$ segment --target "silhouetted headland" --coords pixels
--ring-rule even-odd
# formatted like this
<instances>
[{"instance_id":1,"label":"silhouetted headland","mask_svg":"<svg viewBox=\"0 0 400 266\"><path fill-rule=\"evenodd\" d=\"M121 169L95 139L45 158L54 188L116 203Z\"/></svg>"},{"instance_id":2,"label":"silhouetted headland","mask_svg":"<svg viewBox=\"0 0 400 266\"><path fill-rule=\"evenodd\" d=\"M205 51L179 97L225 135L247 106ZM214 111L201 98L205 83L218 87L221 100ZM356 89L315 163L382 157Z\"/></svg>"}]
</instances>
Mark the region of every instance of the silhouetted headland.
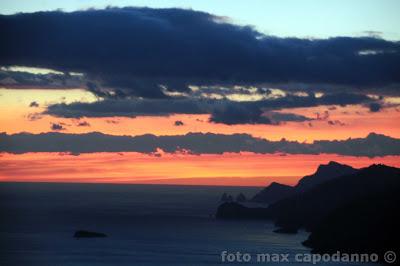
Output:
<instances>
[{"instance_id":1,"label":"silhouetted headland","mask_svg":"<svg viewBox=\"0 0 400 266\"><path fill-rule=\"evenodd\" d=\"M268 219L273 221L278 228L275 232L280 233L295 233L301 228L311 232L310 237L303 243L314 251L323 253L334 252L339 250L349 252L382 252L400 247L396 238L399 232L400 220L397 216L397 211L400 201L400 169L379 164L360 169L355 169L346 165L330 162L329 164L319 166L315 174L303 177L296 186L288 189L275 183L263 190L255 196L259 199L263 198L270 203L272 198L277 201L264 208L249 208L237 203L226 203L219 206L216 217L227 219ZM289 194L278 201L276 192L281 189Z\"/></svg>"},{"instance_id":2,"label":"silhouetted headland","mask_svg":"<svg viewBox=\"0 0 400 266\"><path fill-rule=\"evenodd\" d=\"M297 185L293 187L275 182L272 182L269 186L265 188L254 196L251 200L253 202L271 204L300 192L303 192L317 185L330 180L337 177L354 173L358 170L350 166L331 161L325 165L320 165L315 173L311 175L305 176L301 179L299 181Z\"/></svg>"}]
</instances>

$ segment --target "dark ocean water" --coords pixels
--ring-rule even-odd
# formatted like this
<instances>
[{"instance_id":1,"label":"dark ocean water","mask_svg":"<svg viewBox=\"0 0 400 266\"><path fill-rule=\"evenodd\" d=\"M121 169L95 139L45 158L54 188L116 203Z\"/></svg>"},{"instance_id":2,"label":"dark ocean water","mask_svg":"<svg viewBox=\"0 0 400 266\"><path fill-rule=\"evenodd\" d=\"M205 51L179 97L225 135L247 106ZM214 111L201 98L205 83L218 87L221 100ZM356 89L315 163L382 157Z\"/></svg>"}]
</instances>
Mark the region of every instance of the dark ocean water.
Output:
<instances>
[{"instance_id":1,"label":"dark ocean water","mask_svg":"<svg viewBox=\"0 0 400 266\"><path fill-rule=\"evenodd\" d=\"M290 259L295 253L309 254L309 250L300 243L308 237L304 231L296 235L285 235L273 233L274 226L270 222L254 221L221 221L211 217L215 212L221 195L225 192L235 195L242 191L249 198L257 192L259 188L136 185L82 184L0 183L0 266L29 265L45 266L50 265L171 265L230 265L235 263L222 262L221 253L222 251L248 253L252 256L251 262L257 265L268 264L256 261L256 253L277 253L290 254ZM106 233L110 237L93 239L81 239L77 240L72 237L75 231L80 229ZM289 262L276 265L303 265L303 263ZM245 265L250 263L239 263Z\"/></svg>"}]
</instances>

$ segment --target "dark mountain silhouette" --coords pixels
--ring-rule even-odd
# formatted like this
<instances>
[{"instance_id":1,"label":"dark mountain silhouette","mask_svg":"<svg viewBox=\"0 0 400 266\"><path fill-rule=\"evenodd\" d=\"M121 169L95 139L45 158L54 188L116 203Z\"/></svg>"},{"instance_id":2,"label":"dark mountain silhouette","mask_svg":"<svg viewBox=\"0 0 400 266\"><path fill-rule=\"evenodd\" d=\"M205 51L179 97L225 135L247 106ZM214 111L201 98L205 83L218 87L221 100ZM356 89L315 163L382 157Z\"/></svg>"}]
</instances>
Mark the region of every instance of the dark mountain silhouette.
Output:
<instances>
[{"instance_id":1,"label":"dark mountain silhouette","mask_svg":"<svg viewBox=\"0 0 400 266\"><path fill-rule=\"evenodd\" d=\"M229 204L218 208L217 218L266 219L273 220L279 228L276 232L289 233L295 233L301 227L311 232L309 239L303 243L312 248L314 252L325 253L340 251L345 252L377 252L382 253L388 250L398 250L399 244L396 238L400 231L400 220L397 214L400 203L400 169L379 164L375 164L349 174L337 177L321 183L276 202L265 208L247 208L238 204L234 206ZM303 181L308 183L310 179Z\"/></svg>"},{"instance_id":2,"label":"dark mountain silhouette","mask_svg":"<svg viewBox=\"0 0 400 266\"><path fill-rule=\"evenodd\" d=\"M317 185L341 176L352 174L358 170L348 165L338 163L331 160L327 165L321 164L315 173L311 175L305 176L301 179L300 179L298 183L295 187L296 192L303 192Z\"/></svg>"},{"instance_id":3,"label":"dark mountain silhouette","mask_svg":"<svg viewBox=\"0 0 400 266\"><path fill-rule=\"evenodd\" d=\"M278 226L285 228L303 227L310 231L314 229L316 225L334 210L355 200L371 195L388 191L396 187L400 187L400 169L383 165L372 165L368 167L361 169L354 174L342 176L320 184L307 191L282 200L269 206L267 210Z\"/></svg>"},{"instance_id":4,"label":"dark mountain silhouette","mask_svg":"<svg viewBox=\"0 0 400 266\"><path fill-rule=\"evenodd\" d=\"M293 194L294 190L295 189L291 186L285 185L275 182L273 182L268 186L255 195L251 200L252 202L265 203L269 204L280 200Z\"/></svg>"},{"instance_id":5,"label":"dark mountain silhouette","mask_svg":"<svg viewBox=\"0 0 400 266\"><path fill-rule=\"evenodd\" d=\"M400 217L398 214L398 206L400 206L400 190L396 188L392 190L368 196L352 202L335 210L324 219L312 232L307 240L303 244L312 248L312 251L318 253L334 253L338 250L348 253L377 253L381 259L387 250L400 251L400 243L397 238L400 234Z\"/></svg>"},{"instance_id":6,"label":"dark mountain silhouette","mask_svg":"<svg viewBox=\"0 0 400 266\"><path fill-rule=\"evenodd\" d=\"M325 165L320 165L315 173L311 175L305 176L301 179L299 181L297 185L293 187L281 184L274 182L254 196L251 201L255 202L271 204L292 195L302 192L306 191L317 185L340 176L351 174L356 172L358 170L348 165L341 164L333 161L331 161Z\"/></svg>"}]
</instances>

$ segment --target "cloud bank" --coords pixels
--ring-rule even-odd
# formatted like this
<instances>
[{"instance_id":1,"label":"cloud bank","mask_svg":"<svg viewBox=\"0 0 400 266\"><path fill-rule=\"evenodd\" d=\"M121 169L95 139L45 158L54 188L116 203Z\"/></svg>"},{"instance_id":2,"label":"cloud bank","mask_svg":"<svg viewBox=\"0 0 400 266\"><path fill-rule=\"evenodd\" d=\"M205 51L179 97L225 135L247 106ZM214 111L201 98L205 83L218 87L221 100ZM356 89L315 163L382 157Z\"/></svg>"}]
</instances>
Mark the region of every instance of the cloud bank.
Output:
<instances>
[{"instance_id":1,"label":"cloud bank","mask_svg":"<svg viewBox=\"0 0 400 266\"><path fill-rule=\"evenodd\" d=\"M386 136L372 133L365 138L359 138L336 141L321 140L310 143L300 143L296 141L272 141L253 137L247 134L237 134L229 135L206 133L189 133L185 135L169 136L157 136L149 134L138 136L118 136L108 135L96 132L84 134L65 134L56 132L38 134L22 133L9 135L5 133L0 133L0 152L18 153L37 152L70 152L75 154L101 152L135 152L155 154L159 148L168 153L187 152L194 154L215 154L249 152L264 154L276 153L299 154L318 154L323 153L356 156L366 156L370 157L392 155L400 155L400 140Z\"/></svg>"},{"instance_id":2,"label":"cloud bank","mask_svg":"<svg viewBox=\"0 0 400 266\"><path fill-rule=\"evenodd\" d=\"M109 8L101 10L89 10L66 13L59 11L0 15L0 29L3 38L0 44L0 64L4 66L16 65L48 68L67 73L72 72L84 73L90 81L87 85L88 89L101 96L116 96L120 97L137 96L148 98L166 98L164 90L180 92L187 92L190 84L204 85L235 84L287 84L291 83L340 85L355 88L389 86L400 82L400 43L371 37L354 38L350 37L339 37L327 39L313 39L281 38L265 35L248 26L241 26L229 23L222 18L203 12L180 9L157 9L129 7L125 8Z\"/></svg>"},{"instance_id":3,"label":"cloud bank","mask_svg":"<svg viewBox=\"0 0 400 266\"><path fill-rule=\"evenodd\" d=\"M68 104L64 103L49 105L45 113L53 116L69 118L94 117L103 117L124 116L128 117L145 116L165 116L173 114L210 114L210 121L216 123L222 123L231 125L236 124L278 124L281 122L292 121L301 122L311 120L311 119L303 116L289 113L267 112L273 110L285 108L308 107L312 107L322 105L344 105L369 103L376 100L365 95L345 93L328 94L318 97L311 93L306 96L287 95L276 99L268 99L257 101L244 101L238 102L225 99L180 98L170 99L109 99L88 103L76 102Z\"/></svg>"},{"instance_id":4,"label":"cloud bank","mask_svg":"<svg viewBox=\"0 0 400 266\"><path fill-rule=\"evenodd\" d=\"M311 118L289 113L283 115L275 111L285 108L308 107L327 105L361 104L369 108L371 112L378 112L385 107L382 103L385 95L400 95L400 43L373 37L339 37L324 39L281 38L262 34L251 27L232 24L225 19L208 13L184 9L120 8L109 8L100 10L91 9L66 13L58 11L0 15L0 29L3 38L0 44L0 85L9 88L84 88L99 97L99 101L91 103L78 102L69 104L62 103L49 105L44 113L58 117L79 118L83 117L146 116L159 116L175 114L210 114L210 122L228 124L277 124L288 121L303 122ZM285 94L278 97L274 96L273 88L282 88ZM25 72L20 69L42 68L52 71ZM381 98L367 96L372 91ZM323 92L323 97L316 97L314 92Z\"/></svg>"}]
</instances>

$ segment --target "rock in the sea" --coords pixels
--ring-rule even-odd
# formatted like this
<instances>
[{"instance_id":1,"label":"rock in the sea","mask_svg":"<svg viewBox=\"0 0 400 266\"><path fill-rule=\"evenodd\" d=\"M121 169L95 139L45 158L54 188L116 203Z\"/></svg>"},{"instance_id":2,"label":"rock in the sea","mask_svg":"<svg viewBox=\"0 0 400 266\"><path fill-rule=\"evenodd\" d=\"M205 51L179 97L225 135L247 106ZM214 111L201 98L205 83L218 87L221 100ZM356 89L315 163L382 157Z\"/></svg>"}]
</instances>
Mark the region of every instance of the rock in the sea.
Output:
<instances>
[{"instance_id":1,"label":"rock in the sea","mask_svg":"<svg viewBox=\"0 0 400 266\"><path fill-rule=\"evenodd\" d=\"M224 193L221 198L220 201L221 202L232 202L233 200L233 196L229 194L225 193Z\"/></svg>"},{"instance_id":2,"label":"rock in the sea","mask_svg":"<svg viewBox=\"0 0 400 266\"><path fill-rule=\"evenodd\" d=\"M236 197L236 201L239 202L245 202L246 200L246 198L244 194L242 193L241 193Z\"/></svg>"},{"instance_id":3,"label":"rock in the sea","mask_svg":"<svg viewBox=\"0 0 400 266\"><path fill-rule=\"evenodd\" d=\"M226 193L224 193L221 198L220 201L223 202L227 202L228 200L228 194Z\"/></svg>"},{"instance_id":4,"label":"rock in the sea","mask_svg":"<svg viewBox=\"0 0 400 266\"><path fill-rule=\"evenodd\" d=\"M107 237L107 235L103 233L94 232L82 230L75 231L74 238L98 238Z\"/></svg>"}]
</instances>

